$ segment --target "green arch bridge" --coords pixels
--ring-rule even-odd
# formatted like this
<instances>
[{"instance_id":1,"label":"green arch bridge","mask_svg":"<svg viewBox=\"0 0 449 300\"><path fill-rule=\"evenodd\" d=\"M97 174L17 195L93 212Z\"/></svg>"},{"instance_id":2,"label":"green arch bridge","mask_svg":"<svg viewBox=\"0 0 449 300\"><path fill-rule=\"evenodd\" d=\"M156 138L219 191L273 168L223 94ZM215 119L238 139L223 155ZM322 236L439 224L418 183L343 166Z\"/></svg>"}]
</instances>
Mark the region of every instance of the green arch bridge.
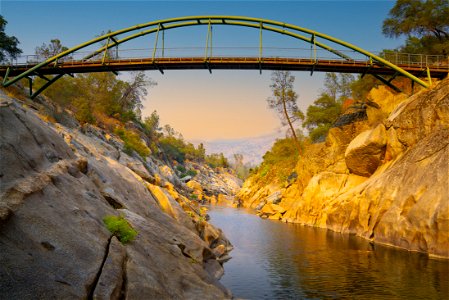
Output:
<instances>
[{"instance_id":1,"label":"green arch bridge","mask_svg":"<svg viewBox=\"0 0 449 300\"><path fill-rule=\"evenodd\" d=\"M397 91L400 91L390 82L398 76L405 76L415 83L428 88L431 84L431 78L445 78L449 71L449 57L402 54L394 52L387 57L381 57L354 45L322 33L290 24L271 20L239 16L189 16L184 17L160 20L138 25L108 33L67 50L41 62L26 62L0 66L0 74L4 79L2 84L6 87L25 78L29 80L30 97L34 98L54 82L66 74L71 76L75 73L100 72L108 71L112 72L136 70L158 70L189 69L227 69L283 70L310 71L333 72L371 74ZM213 54L214 47L212 41L212 27L217 25L238 26L259 29L259 38L258 55L246 56L240 55L226 56ZM164 33L171 29L192 26L207 26L206 45L202 50L205 55L165 57ZM266 56L262 41L264 31L269 31L288 36L311 44L308 57L292 57ZM149 34L155 34L154 46L145 57L120 58L119 53L119 45ZM76 60L74 55L94 44L100 44L99 48ZM45 79L46 83L33 92L33 79L37 76ZM333 58L324 58L317 55L318 51L324 51L333 55ZM347 51L337 50L333 45L342 46ZM45 75L56 75L49 78ZM350 56L355 53L358 57ZM420 78L427 77L425 81Z\"/></svg>"}]
</instances>

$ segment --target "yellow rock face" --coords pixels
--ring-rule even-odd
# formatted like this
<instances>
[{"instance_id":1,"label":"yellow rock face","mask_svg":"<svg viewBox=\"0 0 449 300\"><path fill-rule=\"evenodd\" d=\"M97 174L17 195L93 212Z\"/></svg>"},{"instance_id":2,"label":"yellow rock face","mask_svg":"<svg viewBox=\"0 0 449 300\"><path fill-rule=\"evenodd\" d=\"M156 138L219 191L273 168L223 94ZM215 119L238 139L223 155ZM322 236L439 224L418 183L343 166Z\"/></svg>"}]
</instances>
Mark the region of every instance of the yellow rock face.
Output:
<instances>
[{"instance_id":1,"label":"yellow rock face","mask_svg":"<svg viewBox=\"0 0 449 300\"><path fill-rule=\"evenodd\" d=\"M268 219L273 220L280 220L282 218L282 214L278 212L279 213L277 213L273 215L268 217Z\"/></svg>"},{"instance_id":2,"label":"yellow rock face","mask_svg":"<svg viewBox=\"0 0 449 300\"><path fill-rule=\"evenodd\" d=\"M425 252L432 256L449 258L449 78L431 90L425 90L400 103L404 96L393 96L382 88L373 91L371 100L379 104L381 110L389 114L388 118L368 131L364 124L332 129L325 143L308 145L303 156L299 161L295 169L298 177L295 182L283 190L278 186L278 191L282 191L281 207L286 209L285 213L278 211L271 205L265 205L260 211L260 217L276 219L281 215L283 221L305 224L329 229L339 232L356 234L376 242L412 250ZM276 191L258 185L250 179L245 183L240 195L242 201L248 206L258 203L268 195Z\"/></svg>"},{"instance_id":3,"label":"yellow rock face","mask_svg":"<svg viewBox=\"0 0 449 300\"><path fill-rule=\"evenodd\" d=\"M204 195L203 194L203 189L201 185L201 184L194 180L191 180L186 183L186 184L189 188L193 189L193 194L195 194L197 196L198 200L202 200Z\"/></svg>"},{"instance_id":4,"label":"yellow rock face","mask_svg":"<svg viewBox=\"0 0 449 300\"><path fill-rule=\"evenodd\" d=\"M175 218L175 213L173 208L167 196L159 186L148 184L147 186L152 194L158 202L162 210L166 213L174 218Z\"/></svg>"},{"instance_id":5,"label":"yellow rock face","mask_svg":"<svg viewBox=\"0 0 449 300\"><path fill-rule=\"evenodd\" d=\"M190 188L194 189L192 190L197 190L202 192L203 189L202 188L201 184L194 180L189 180L191 181L188 181L186 185Z\"/></svg>"},{"instance_id":6,"label":"yellow rock face","mask_svg":"<svg viewBox=\"0 0 449 300\"><path fill-rule=\"evenodd\" d=\"M387 137L387 145L386 149L385 158L386 161L390 161L395 159L399 157L405 150L406 149L404 145L398 140L396 131L394 127L390 127L386 133Z\"/></svg>"},{"instance_id":7,"label":"yellow rock face","mask_svg":"<svg viewBox=\"0 0 449 300\"><path fill-rule=\"evenodd\" d=\"M407 94L394 94L386 87L382 85L371 90L367 97L369 100L374 102L380 106L380 110L383 116L387 116L402 102L407 98ZM374 125L378 117L376 114L379 114L379 112L375 112L376 109L368 109L367 111L369 122Z\"/></svg>"},{"instance_id":8,"label":"yellow rock face","mask_svg":"<svg viewBox=\"0 0 449 300\"><path fill-rule=\"evenodd\" d=\"M276 204L269 203L265 205L264 205L262 209L259 211L260 215L265 215L269 217L270 218L281 219L283 214L286 212L286 209L281 206Z\"/></svg>"},{"instance_id":9,"label":"yellow rock face","mask_svg":"<svg viewBox=\"0 0 449 300\"><path fill-rule=\"evenodd\" d=\"M217 198L216 204L228 206L232 206L234 202L234 198L235 197L221 194L219 194Z\"/></svg>"}]
</instances>

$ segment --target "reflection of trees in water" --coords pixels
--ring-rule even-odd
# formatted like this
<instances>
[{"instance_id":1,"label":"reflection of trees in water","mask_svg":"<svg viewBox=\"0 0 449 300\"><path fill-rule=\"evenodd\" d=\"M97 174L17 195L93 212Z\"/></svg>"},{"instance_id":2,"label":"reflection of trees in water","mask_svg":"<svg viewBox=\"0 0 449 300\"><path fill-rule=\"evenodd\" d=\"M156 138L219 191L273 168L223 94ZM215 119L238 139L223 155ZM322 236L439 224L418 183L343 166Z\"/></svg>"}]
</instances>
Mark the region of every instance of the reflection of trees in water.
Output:
<instances>
[{"instance_id":1,"label":"reflection of trees in water","mask_svg":"<svg viewBox=\"0 0 449 300\"><path fill-rule=\"evenodd\" d=\"M440 299L449 296L449 263L445 261L430 260L426 255L371 244L367 241L353 236L331 232L322 229L269 222L274 225L264 228L265 234L269 235L266 254L267 269L275 298L309 298L330 299L352 297L363 299Z\"/></svg>"}]
</instances>

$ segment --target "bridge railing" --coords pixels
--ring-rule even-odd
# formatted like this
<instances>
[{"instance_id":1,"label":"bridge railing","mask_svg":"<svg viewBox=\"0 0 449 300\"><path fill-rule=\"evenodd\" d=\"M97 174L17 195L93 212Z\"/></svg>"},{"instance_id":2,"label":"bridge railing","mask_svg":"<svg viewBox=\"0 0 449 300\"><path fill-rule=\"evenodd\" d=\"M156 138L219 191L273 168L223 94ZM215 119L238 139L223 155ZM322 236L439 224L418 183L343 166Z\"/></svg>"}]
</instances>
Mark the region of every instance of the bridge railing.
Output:
<instances>
[{"instance_id":1,"label":"bridge railing","mask_svg":"<svg viewBox=\"0 0 449 300\"><path fill-rule=\"evenodd\" d=\"M382 57L391 62L397 65L406 65L410 67L414 66L426 68L424 67L431 67L435 68L442 67L447 67L449 64L449 56L437 55L428 55L418 54L402 53L396 52L390 51L392 52L386 52L382 53Z\"/></svg>"},{"instance_id":2,"label":"bridge railing","mask_svg":"<svg viewBox=\"0 0 449 300\"><path fill-rule=\"evenodd\" d=\"M131 49L110 49L106 57L102 53L88 60L82 60L90 51L79 51L74 53L70 56L58 61L58 63L72 64L87 63L90 61L107 60L113 60L117 62L125 62L138 59L145 59L152 58L156 59L165 58L208 57L212 52L212 57L218 58L247 57L259 57L259 47L213 47L211 52L204 54L204 47L176 47L172 48L153 48ZM446 69L449 67L449 56L437 55L430 55L403 53L392 51L385 52L378 54L383 58L396 65L421 68ZM300 59L304 60L308 59L340 61L346 64L349 62L341 57L334 55L324 49L298 48L264 47L262 58L283 58ZM4 65L26 67L34 65L44 60L35 55L24 55ZM354 62L363 62L370 63L369 58L354 51L350 50L337 50L352 58Z\"/></svg>"}]
</instances>

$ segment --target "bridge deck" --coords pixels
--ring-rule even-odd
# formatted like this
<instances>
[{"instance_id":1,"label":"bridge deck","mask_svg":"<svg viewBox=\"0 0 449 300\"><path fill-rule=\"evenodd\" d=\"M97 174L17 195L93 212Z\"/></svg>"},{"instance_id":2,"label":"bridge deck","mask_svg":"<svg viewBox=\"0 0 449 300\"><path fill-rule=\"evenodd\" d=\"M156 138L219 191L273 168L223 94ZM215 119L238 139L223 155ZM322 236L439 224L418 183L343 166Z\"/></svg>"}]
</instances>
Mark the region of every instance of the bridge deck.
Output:
<instances>
[{"instance_id":1,"label":"bridge deck","mask_svg":"<svg viewBox=\"0 0 449 300\"><path fill-rule=\"evenodd\" d=\"M395 71L389 67L374 63L371 66L368 61L346 60L342 60L283 58L264 58L260 59L257 57L209 57L206 61L204 57L181 57L177 58L158 58L154 59L148 58L134 58L109 60L104 63L100 60L70 61L58 63L56 66L52 63L47 66L40 68L37 75L50 75L95 72L118 71L149 70L169 70L192 69L207 69L211 70L216 69L267 70L280 70L303 71L353 73L387 75L394 75ZM418 77L426 77L426 68L419 63L415 64L411 63L406 65L397 65L401 68ZM430 75L434 78L443 78L447 76L449 71L449 64L429 65ZM10 68L9 76L15 76L25 71L36 64L22 64ZM7 68L6 66L0 66L0 76L4 76Z\"/></svg>"}]
</instances>

